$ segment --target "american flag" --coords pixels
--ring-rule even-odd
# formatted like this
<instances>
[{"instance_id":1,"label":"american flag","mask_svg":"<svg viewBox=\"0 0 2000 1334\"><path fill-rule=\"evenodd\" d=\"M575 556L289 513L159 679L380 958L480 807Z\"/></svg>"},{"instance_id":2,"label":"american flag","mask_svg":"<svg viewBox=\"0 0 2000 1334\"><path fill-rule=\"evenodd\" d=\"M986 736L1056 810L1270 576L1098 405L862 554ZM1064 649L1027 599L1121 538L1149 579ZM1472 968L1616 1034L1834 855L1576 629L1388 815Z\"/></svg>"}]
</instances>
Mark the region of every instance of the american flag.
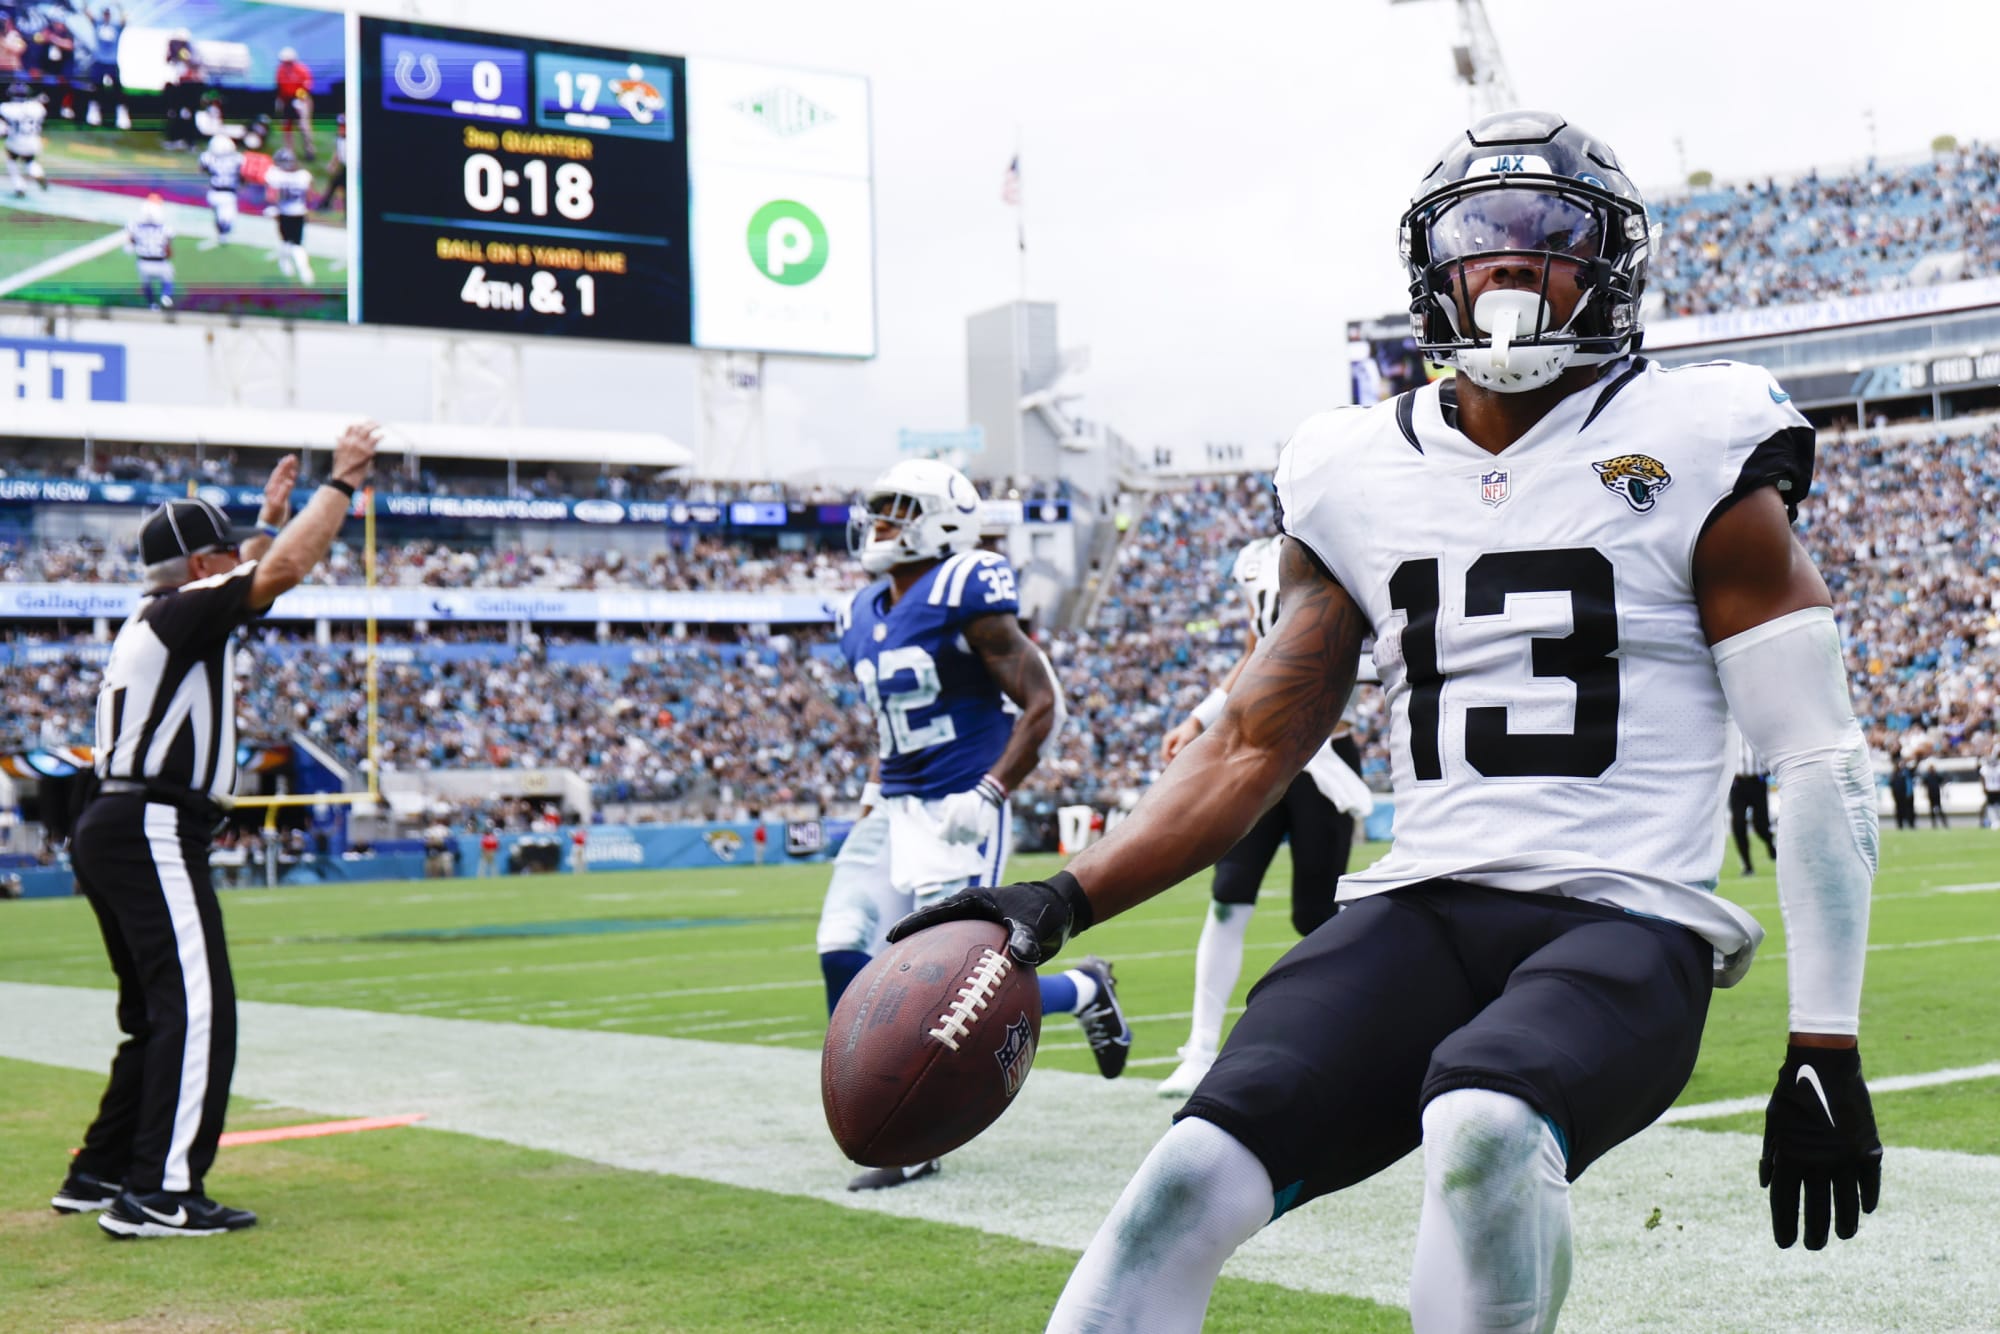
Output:
<instances>
[{"instance_id":1,"label":"american flag","mask_svg":"<svg viewBox=\"0 0 2000 1334\"><path fill-rule=\"evenodd\" d=\"M1001 194L1004 203L1017 207L1021 201L1021 174L1019 158L1017 153L1011 160L1004 176Z\"/></svg>"}]
</instances>

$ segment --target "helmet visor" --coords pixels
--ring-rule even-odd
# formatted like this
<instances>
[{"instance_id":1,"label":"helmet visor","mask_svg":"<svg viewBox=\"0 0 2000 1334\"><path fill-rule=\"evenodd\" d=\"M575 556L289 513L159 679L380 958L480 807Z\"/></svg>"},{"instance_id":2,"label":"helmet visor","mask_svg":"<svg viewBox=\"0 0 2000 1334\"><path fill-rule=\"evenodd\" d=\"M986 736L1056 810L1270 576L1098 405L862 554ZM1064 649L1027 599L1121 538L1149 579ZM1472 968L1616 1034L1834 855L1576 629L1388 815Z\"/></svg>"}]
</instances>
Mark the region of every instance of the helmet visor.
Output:
<instances>
[{"instance_id":1,"label":"helmet visor","mask_svg":"<svg viewBox=\"0 0 2000 1334\"><path fill-rule=\"evenodd\" d=\"M1604 254L1605 229L1601 211L1575 198L1536 189L1515 187L1481 191L1447 202L1428 222L1429 257L1433 264L1492 254L1521 253L1551 253L1585 259L1596 259Z\"/></svg>"}]
</instances>

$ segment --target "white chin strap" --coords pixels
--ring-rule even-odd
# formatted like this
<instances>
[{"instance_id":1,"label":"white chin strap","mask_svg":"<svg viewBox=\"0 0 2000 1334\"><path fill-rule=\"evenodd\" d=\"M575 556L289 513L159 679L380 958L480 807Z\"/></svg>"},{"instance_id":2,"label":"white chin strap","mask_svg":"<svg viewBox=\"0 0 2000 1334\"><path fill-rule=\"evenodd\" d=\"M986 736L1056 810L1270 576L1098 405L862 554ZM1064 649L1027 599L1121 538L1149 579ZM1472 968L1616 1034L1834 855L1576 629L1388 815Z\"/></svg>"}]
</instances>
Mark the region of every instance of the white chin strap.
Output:
<instances>
[{"instance_id":1,"label":"white chin strap","mask_svg":"<svg viewBox=\"0 0 2000 1334\"><path fill-rule=\"evenodd\" d=\"M1537 293L1515 289L1491 289L1482 294L1474 304L1473 323L1478 331L1489 336L1490 346L1461 351L1452 358L1459 372L1483 388L1499 392L1521 392L1550 384L1569 366L1576 350L1573 345L1545 346L1534 344L1515 346L1517 338L1533 339L1548 331L1552 311Z\"/></svg>"}]
</instances>

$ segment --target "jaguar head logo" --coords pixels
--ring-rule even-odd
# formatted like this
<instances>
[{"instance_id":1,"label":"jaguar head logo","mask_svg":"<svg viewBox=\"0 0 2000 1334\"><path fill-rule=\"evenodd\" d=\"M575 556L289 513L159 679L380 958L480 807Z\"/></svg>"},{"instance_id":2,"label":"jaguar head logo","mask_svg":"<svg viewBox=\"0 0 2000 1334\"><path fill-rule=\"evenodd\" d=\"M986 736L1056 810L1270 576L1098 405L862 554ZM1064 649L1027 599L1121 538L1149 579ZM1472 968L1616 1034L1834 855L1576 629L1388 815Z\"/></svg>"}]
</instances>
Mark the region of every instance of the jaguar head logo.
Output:
<instances>
[{"instance_id":1,"label":"jaguar head logo","mask_svg":"<svg viewBox=\"0 0 2000 1334\"><path fill-rule=\"evenodd\" d=\"M1635 512L1644 513L1653 508L1660 493L1672 484L1672 476L1657 459L1641 454L1629 454L1591 464L1605 487L1625 499Z\"/></svg>"}]
</instances>

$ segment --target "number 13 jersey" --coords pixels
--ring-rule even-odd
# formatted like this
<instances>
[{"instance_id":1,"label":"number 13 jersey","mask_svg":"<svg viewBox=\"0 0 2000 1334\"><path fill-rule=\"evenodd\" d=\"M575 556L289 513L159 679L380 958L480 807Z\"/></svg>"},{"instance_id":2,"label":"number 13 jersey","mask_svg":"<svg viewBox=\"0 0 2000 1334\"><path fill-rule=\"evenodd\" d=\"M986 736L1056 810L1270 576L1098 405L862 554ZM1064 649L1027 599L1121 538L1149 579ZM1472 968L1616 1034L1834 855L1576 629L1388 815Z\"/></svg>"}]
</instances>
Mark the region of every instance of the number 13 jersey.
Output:
<instances>
[{"instance_id":1,"label":"number 13 jersey","mask_svg":"<svg viewBox=\"0 0 2000 1334\"><path fill-rule=\"evenodd\" d=\"M1444 876L1506 890L1562 893L1680 922L1713 943L1723 986L1741 977L1763 932L1749 914L1717 896L1727 709L1695 599L1692 552L1709 522L1732 500L1769 484L1793 507L1810 487L1814 432L1765 370L1726 361L1668 370L1636 357L1611 365L1594 385L1569 396L1501 455L1484 452L1457 429L1454 385L1434 383L1369 408L1336 410L1307 420L1284 450L1275 479L1285 533L1310 548L1367 615L1375 630L1374 662L1386 692L1396 807L1393 849L1376 866L1342 877L1344 900Z\"/></svg>"}]
</instances>

